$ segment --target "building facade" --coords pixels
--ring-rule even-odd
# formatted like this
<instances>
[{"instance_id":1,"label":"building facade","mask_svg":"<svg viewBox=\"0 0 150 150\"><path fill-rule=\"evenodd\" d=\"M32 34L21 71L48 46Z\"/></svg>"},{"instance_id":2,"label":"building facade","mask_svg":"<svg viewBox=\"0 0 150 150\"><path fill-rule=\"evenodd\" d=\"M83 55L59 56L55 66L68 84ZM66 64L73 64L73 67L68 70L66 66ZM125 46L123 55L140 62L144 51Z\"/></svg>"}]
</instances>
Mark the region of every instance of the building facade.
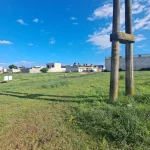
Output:
<instances>
[{"instance_id":1,"label":"building facade","mask_svg":"<svg viewBox=\"0 0 150 150\"><path fill-rule=\"evenodd\" d=\"M67 65L66 68L66 72L96 72L100 71L98 66L86 66L74 65L70 66L72 65Z\"/></svg>"},{"instance_id":2,"label":"building facade","mask_svg":"<svg viewBox=\"0 0 150 150\"><path fill-rule=\"evenodd\" d=\"M4 73L3 72L3 67L0 67L0 74Z\"/></svg>"},{"instance_id":3,"label":"building facade","mask_svg":"<svg viewBox=\"0 0 150 150\"><path fill-rule=\"evenodd\" d=\"M134 55L134 60L133 58L134 62L133 60L134 67L134 70L137 71L141 70L142 69L146 69L150 68L150 54L145 54L141 55ZM107 71L111 71L111 57L106 57L105 60L105 68ZM120 56L119 61L119 69L124 70L125 70L125 56Z\"/></svg>"},{"instance_id":4,"label":"building facade","mask_svg":"<svg viewBox=\"0 0 150 150\"><path fill-rule=\"evenodd\" d=\"M46 66L48 68L48 72L66 72L66 68L64 67L62 67L61 63L47 63Z\"/></svg>"}]
</instances>

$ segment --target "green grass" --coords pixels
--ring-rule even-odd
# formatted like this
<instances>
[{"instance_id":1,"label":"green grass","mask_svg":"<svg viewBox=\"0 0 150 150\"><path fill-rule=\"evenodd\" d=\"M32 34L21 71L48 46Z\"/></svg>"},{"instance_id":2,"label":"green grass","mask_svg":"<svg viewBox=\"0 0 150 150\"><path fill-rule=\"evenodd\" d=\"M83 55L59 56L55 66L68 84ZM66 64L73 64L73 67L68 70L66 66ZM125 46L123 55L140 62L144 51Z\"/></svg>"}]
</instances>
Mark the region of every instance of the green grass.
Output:
<instances>
[{"instance_id":1,"label":"green grass","mask_svg":"<svg viewBox=\"0 0 150 150\"><path fill-rule=\"evenodd\" d=\"M150 72L135 72L135 97L128 97L124 96L125 82L124 72L121 72L119 80L119 98L117 102L111 105L108 100L109 96L109 73L92 73L88 74L68 73L66 77L61 73L33 74L13 74L13 81L6 83L0 83L0 149L5 150L9 149L14 150L18 149L61 150L123 150L148 150L150 146ZM0 75L0 80L2 80L4 75Z\"/></svg>"}]
</instances>

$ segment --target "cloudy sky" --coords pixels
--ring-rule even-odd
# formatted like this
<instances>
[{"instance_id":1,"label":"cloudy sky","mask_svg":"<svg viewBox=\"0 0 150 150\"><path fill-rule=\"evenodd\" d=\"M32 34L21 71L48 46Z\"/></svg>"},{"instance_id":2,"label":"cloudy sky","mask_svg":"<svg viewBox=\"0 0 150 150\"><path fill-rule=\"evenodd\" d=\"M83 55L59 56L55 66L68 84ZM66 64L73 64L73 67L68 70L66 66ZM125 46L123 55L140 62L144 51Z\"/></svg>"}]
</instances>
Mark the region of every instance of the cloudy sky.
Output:
<instances>
[{"instance_id":1,"label":"cloudy sky","mask_svg":"<svg viewBox=\"0 0 150 150\"><path fill-rule=\"evenodd\" d=\"M28 66L39 65L43 65L48 62L59 62L63 64L83 63L96 64L103 64L106 57L110 56L111 52L111 44L109 41L109 36L112 31L112 0L1 0L0 9L1 18L0 21L0 66L7 66L13 63L19 66L23 65ZM134 54L150 54L150 41L149 43L150 35L150 0L133 0L133 30L136 37L136 42L134 45ZM124 31L124 0L121 0L121 30ZM120 55L124 55L124 47L122 44L121 48Z\"/></svg>"}]
</instances>

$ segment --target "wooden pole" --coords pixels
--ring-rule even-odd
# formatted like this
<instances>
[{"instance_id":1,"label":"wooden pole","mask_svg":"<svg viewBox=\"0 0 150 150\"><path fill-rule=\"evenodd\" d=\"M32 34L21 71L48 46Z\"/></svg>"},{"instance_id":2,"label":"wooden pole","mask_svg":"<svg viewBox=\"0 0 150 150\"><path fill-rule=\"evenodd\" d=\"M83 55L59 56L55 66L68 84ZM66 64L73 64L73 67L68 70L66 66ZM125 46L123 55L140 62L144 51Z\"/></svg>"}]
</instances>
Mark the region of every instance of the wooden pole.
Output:
<instances>
[{"instance_id":1,"label":"wooden pole","mask_svg":"<svg viewBox=\"0 0 150 150\"><path fill-rule=\"evenodd\" d=\"M133 95L134 93L134 83L133 68L133 44L129 42L126 45L126 59L125 57L126 65L126 89L125 89L126 91L126 95ZM132 34L132 0L125 0L125 29L126 33L131 34Z\"/></svg>"},{"instance_id":2,"label":"wooden pole","mask_svg":"<svg viewBox=\"0 0 150 150\"><path fill-rule=\"evenodd\" d=\"M109 97L111 102L113 102L117 100L118 96L118 82L119 66L119 51L120 45L119 41L113 40L112 42L112 46L111 63L111 69L110 86L110 97ZM120 31L120 0L113 0L113 29L112 34L114 34Z\"/></svg>"}]
</instances>

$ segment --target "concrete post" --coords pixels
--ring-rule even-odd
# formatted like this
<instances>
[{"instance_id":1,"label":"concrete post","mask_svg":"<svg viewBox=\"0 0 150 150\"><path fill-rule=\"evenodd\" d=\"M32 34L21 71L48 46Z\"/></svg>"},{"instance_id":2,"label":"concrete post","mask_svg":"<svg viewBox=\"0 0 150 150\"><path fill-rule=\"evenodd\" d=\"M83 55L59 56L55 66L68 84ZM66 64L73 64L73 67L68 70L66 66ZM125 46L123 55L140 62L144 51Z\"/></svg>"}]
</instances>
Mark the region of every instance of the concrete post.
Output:
<instances>
[{"instance_id":1,"label":"concrete post","mask_svg":"<svg viewBox=\"0 0 150 150\"><path fill-rule=\"evenodd\" d=\"M125 58L126 64L126 89L125 89L126 91L126 95L133 95L134 93L134 83L133 68L133 44L129 42L126 45L126 60ZM132 34L132 0L125 0L125 29L126 33L131 34Z\"/></svg>"},{"instance_id":2,"label":"concrete post","mask_svg":"<svg viewBox=\"0 0 150 150\"><path fill-rule=\"evenodd\" d=\"M113 102L117 100L118 96L118 82L119 66L119 50L120 44L118 39L118 41L114 40L113 39L112 44L111 65L111 69L110 86L110 101ZM112 34L116 34L115 33L120 31L120 0L113 0L113 29Z\"/></svg>"}]
</instances>

